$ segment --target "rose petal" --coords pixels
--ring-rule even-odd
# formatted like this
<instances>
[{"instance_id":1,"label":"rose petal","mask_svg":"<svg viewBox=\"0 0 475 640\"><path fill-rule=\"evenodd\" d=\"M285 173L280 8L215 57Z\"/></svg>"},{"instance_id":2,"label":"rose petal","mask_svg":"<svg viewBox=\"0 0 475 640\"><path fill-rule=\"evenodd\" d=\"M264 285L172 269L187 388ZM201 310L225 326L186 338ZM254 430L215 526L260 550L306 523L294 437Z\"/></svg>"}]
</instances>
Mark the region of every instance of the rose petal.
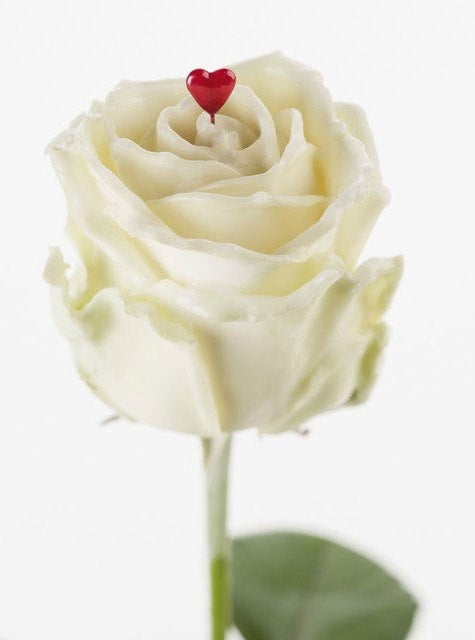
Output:
<instances>
[{"instance_id":1,"label":"rose petal","mask_svg":"<svg viewBox=\"0 0 475 640\"><path fill-rule=\"evenodd\" d=\"M187 96L186 86L182 79L149 82L142 82L122 81L106 98L102 111L102 116L109 130L108 134L121 138L127 138L139 144L145 148L153 148L154 138L150 139L150 131L154 132L158 115L171 104L177 104Z\"/></svg>"},{"instance_id":2,"label":"rose petal","mask_svg":"<svg viewBox=\"0 0 475 640\"><path fill-rule=\"evenodd\" d=\"M219 398L206 366L206 354L187 324L169 309L159 307L157 302L149 303L145 297L125 300L116 289L103 289L82 309L74 309L65 286L64 265L57 251L54 251L44 273L53 287L53 308L58 326L71 345L78 369L85 382L108 404L127 417L153 425L193 433L203 437L212 437L221 432Z\"/></svg>"},{"instance_id":3,"label":"rose petal","mask_svg":"<svg viewBox=\"0 0 475 640\"><path fill-rule=\"evenodd\" d=\"M226 164L212 160L187 160L169 152L151 152L143 149L127 140L118 140L113 143L112 151L117 165L117 173L127 187L145 201L163 197L182 192L192 191L199 188L208 181L219 181L240 176L239 172Z\"/></svg>"},{"instance_id":4,"label":"rose petal","mask_svg":"<svg viewBox=\"0 0 475 640\"><path fill-rule=\"evenodd\" d=\"M237 197L206 193L194 193L180 194L146 203L156 215L181 237L202 238L221 243L233 243L261 253L271 253L313 225L321 216L326 206L326 199L322 196L275 196L263 192L247 197Z\"/></svg>"},{"instance_id":5,"label":"rose petal","mask_svg":"<svg viewBox=\"0 0 475 640\"><path fill-rule=\"evenodd\" d=\"M339 120L345 124L350 134L361 141L364 145L366 152L372 163L377 168L379 168L379 162L372 134L365 114L362 108L355 104L336 102L335 107L336 114Z\"/></svg>"}]
</instances>

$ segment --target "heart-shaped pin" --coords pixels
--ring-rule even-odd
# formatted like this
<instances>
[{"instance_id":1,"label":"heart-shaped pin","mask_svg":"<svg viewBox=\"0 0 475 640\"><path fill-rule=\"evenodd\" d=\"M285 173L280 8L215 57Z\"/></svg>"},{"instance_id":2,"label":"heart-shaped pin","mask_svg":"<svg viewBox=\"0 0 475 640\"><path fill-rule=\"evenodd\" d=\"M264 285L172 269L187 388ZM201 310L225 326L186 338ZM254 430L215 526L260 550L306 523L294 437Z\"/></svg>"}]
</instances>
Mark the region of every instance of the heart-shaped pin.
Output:
<instances>
[{"instance_id":1,"label":"heart-shaped pin","mask_svg":"<svg viewBox=\"0 0 475 640\"><path fill-rule=\"evenodd\" d=\"M215 120L215 115L225 103L231 94L236 84L236 77L233 71L229 69L223 68L210 73L203 69L196 69L190 72L187 78L186 83L188 89L195 100L210 115L213 125Z\"/></svg>"}]
</instances>

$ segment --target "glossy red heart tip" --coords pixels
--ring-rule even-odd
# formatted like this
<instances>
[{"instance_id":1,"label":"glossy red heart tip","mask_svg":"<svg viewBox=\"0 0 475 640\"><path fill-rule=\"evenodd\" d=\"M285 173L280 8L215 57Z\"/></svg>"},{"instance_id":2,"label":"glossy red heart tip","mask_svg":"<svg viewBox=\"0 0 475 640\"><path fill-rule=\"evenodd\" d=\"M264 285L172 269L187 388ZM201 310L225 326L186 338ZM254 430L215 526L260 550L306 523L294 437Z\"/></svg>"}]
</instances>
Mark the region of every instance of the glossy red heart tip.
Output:
<instances>
[{"instance_id":1,"label":"glossy red heart tip","mask_svg":"<svg viewBox=\"0 0 475 640\"><path fill-rule=\"evenodd\" d=\"M193 97L196 101L210 116L212 124L215 124L215 115L222 107L228 99L232 92L236 83L236 77L233 71L227 68L223 68L213 72L209 72L203 69L196 69L190 72L186 80L187 87Z\"/></svg>"}]
</instances>

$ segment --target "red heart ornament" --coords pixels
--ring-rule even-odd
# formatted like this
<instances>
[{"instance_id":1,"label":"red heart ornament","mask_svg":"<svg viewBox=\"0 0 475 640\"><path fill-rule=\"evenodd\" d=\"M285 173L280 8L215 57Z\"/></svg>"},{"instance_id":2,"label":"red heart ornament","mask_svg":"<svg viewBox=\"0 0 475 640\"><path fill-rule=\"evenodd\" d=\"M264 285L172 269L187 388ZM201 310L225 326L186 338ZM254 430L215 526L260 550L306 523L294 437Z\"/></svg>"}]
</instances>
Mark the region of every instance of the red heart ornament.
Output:
<instances>
[{"instance_id":1,"label":"red heart ornament","mask_svg":"<svg viewBox=\"0 0 475 640\"><path fill-rule=\"evenodd\" d=\"M231 94L236 84L236 77L233 71L229 69L223 68L210 73L203 69L196 69L190 72L187 78L186 83L188 89L195 100L211 117L211 121L214 125L215 115L225 103Z\"/></svg>"}]
</instances>

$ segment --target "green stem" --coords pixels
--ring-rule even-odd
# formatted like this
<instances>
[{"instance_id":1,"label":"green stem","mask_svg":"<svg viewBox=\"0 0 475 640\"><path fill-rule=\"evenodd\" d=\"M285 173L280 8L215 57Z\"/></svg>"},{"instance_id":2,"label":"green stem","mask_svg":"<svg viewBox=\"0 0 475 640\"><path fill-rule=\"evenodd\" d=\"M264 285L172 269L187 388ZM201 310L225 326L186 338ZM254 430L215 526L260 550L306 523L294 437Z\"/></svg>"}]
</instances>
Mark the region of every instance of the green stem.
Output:
<instances>
[{"instance_id":1,"label":"green stem","mask_svg":"<svg viewBox=\"0 0 475 640\"><path fill-rule=\"evenodd\" d=\"M230 575L231 567L231 546L226 527L227 517L227 503L228 471L230 454L231 436L227 435L222 435L212 439L203 439L208 515L208 539L209 551L211 592L212 640L225 640L226 631L232 620L231 579Z\"/></svg>"}]
</instances>

